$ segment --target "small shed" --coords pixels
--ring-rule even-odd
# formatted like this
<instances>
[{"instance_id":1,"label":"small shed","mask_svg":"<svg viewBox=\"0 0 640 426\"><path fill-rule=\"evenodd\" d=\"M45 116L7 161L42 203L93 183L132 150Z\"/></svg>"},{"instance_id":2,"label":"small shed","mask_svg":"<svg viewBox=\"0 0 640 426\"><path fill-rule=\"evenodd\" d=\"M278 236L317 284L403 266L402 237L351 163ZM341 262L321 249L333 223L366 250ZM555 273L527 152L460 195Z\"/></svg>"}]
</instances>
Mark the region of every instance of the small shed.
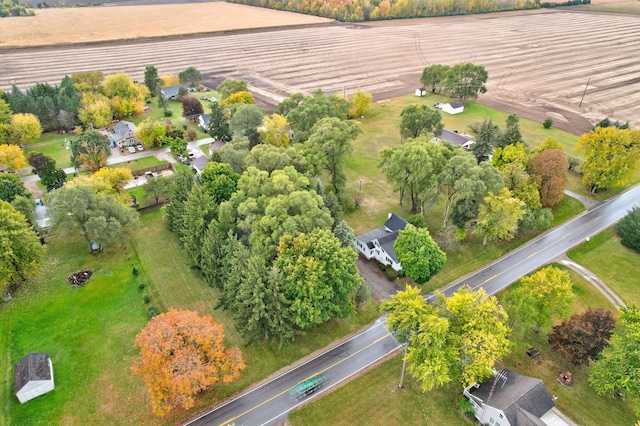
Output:
<instances>
[{"instance_id":1,"label":"small shed","mask_svg":"<svg viewBox=\"0 0 640 426\"><path fill-rule=\"evenodd\" d=\"M53 390L54 388L54 379L52 363L47 353L29 353L16 365L14 373L14 391L20 402L23 404L28 401Z\"/></svg>"},{"instance_id":2,"label":"small shed","mask_svg":"<svg viewBox=\"0 0 640 426\"><path fill-rule=\"evenodd\" d=\"M426 94L426 89L424 87L416 89L415 94L416 96L421 97L425 96Z\"/></svg>"},{"instance_id":3,"label":"small shed","mask_svg":"<svg viewBox=\"0 0 640 426\"><path fill-rule=\"evenodd\" d=\"M464 103L459 101L458 101L442 105L442 111L443 111L449 114L458 114L463 112L464 110Z\"/></svg>"}]
</instances>

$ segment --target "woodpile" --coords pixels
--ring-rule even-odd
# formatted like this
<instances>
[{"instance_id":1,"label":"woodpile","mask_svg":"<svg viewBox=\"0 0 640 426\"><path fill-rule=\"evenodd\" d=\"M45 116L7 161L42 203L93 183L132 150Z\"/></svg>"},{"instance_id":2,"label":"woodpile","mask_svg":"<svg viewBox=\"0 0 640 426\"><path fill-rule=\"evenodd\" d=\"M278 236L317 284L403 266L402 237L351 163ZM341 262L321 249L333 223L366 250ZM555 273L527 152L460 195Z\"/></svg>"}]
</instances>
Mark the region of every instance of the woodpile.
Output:
<instances>
[{"instance_id":1,"label":"woodpile","mask_svg":"<svg viewBox=\"0 0 640 426\"><path fill-rule=\"evenodd\" d=\"M92 275L92 271L90 270L84 270L72 274L68 276L68 280L71 285L73 286L80 287L84 285L89 279Z\"/></svg>"}]
</instances>

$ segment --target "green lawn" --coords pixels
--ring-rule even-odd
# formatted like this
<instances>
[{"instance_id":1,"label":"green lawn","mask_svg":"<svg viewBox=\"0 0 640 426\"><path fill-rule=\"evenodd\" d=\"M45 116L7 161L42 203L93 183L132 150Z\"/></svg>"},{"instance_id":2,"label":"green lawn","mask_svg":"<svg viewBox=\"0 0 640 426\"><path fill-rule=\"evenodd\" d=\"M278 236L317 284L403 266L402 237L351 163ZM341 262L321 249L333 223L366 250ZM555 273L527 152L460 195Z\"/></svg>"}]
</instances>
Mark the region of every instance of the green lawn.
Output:
<instances>
[{"instance_id":1,"label":"green lawn","mask_svg":"<svg viewBox=\"0 0 640 426\"><path fill-rule=\"evenodd\" d=\"M66 149L65 140L74 137L73 135L61 135L54 132L50 132L42 135L35 144L26 146L24 150L26 156L33 151L42 153L52 158L56 161L56 168L65 168L72 167L70 152Z\"/></svg>"},{"instance_id":2,"label":"green lawn","mask_svg":"<svg viewBox=\"0 0 640 426\"><path fill-rule=\"evenodd\" d=\"M263 379L276 371L348 334L367 326L379 315L375 303L369 303L356 315L347 319L330 321L296 338L295 343L280 349L274 344L258 344L247 347L235 328L229 312L215 310L218 292L207 287L197 272L189 268L173 234L166 230L161 210L141 215L141 223L129 244L123 247L111 246L104 253L89 255L85 244L76 233L69 233L60 238L52 238L48 246L47 265L40 279L17 292L10 303L0 303L0 347L4 348L0 362L0 424L105 424L136 424L144 425L173 424L188 417L189 413L177 410L161 420L152 415L142 380L131 374L129 368L137 353L133 346L135 336L149 319L142 298L145 293L151 297L150 304L164 310L169 308L194 309L203 314L209 314L225 326L228 344L241 347L248 367L236 383L216 387L202 395L192 413ZM56 390L22 406L13 395L13 367L27 352L47 351L53 360ZM85 268L95 270L91 281L83 288L71 288L66 280L67 275ZM136 265L140 272L137 277L132 275L132 265ZM143 291L138 288L138 283L146 283Z\"/></svg>"},{"instance_id":3,"label":"green lawn","mask_svg":"<svg viewBox=\"0 0 640 426\"><path fill-rule=\"evenodd\" d=\"M122 168L126 168L132 171L136 171L168 163L168 160L160 160L154 156L149 156L138 159L111 165L110 167L115 168L119 167Z\"/></svg>"},{"instance_id":4,"label":"green lawn","mask_svg":"<svg viewBox=\"0 0 640 426\"><path fill-rule=\"evenodd\" d=\"M568 252L568 256L574 261L583 265L593 272L627 304L633 304L640 305L640 288L638 277L640 270L640 254L622 245L614 227L611 227L590 239L590 241L584 243Z\"/></svg>"},{"instance_id":5,"label":"green lawn","mask_svg":"<svg viewBox=\"0 0 640 426\"><path fill-rule=\"evenodd\" d=\"M393 425L416 424L459 425L466 424L457 407L457 403L461 398L462 388L453 385L426 393L422 393L418 384L409 374L405 375L404 390L398 390L402 359L401 354L373 368L358 378L349 382L339 389L291 413L289 417L293 425L359 425L378 424ZM588 368L574 366L550 349L545 335L532 333L514 347L520 348L534 346L541 352L538 357L531 359L520 349L515 350L503 360L504 365L521 373L542 379L552 395L557 396L556 405L575 422L583 426L616 425L630 425L636 422L631 404L618 399L598 396L587 384ZM576 296L574 311L581 312L587 309L601 307L614 310L601 293L578 275L569 270L574 283L573 291ZM554 380L559 371L572 371L575 384L567 389L563 387Z\"/></svg>"}]
</instances>

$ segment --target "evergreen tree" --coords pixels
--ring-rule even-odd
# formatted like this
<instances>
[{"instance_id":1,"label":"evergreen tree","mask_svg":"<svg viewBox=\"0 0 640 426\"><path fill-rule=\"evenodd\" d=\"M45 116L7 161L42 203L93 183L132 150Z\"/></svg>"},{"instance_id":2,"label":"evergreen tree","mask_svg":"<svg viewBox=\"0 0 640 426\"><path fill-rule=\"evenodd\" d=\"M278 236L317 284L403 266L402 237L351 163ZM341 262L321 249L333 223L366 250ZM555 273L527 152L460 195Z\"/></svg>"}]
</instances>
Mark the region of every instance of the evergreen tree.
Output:
<instances>
[{"instance_id":1,"label":"evergreen tree","mask_svg":"<svg viewBox=\"0 0 640 426\"><path fill-rule=\"evenodd\" d=\"M193 176L189 173L178 173L170 184L170 203L164 207L164 215L168 222L168 226L171 231L179 237L183 236L183 231L184 223L183 219L184 207L184 203L187 199L192 187L194 184Z\"/></svg>"},{"instance_id":2,"label":"evergreen tree","mask_svg":"<svg viewBox=\"0 0 640 426\"><path fill-rule=\"evenodd\" d=\"M182 221L185 225L182 231L182 235L180 239L182 245L187 255L191 266L200 268L202 264L203 252L203 241L209 224L216 214L216 206L212 198L204 189L201 185L194 185L190 192L188 197L184 204L184 209Z\"/></svg>"},{"instance_id":3,"label":"evergreen tree","mask_svg":"<svg viewBox=\"0 0 640 426\"><path fill-rule=\"evenodd\" d=\"M268 270L260 256L252 256L249 260L247 267L246 279L241 283L236 296L236 309L234 317L237 322L237 328L249 342L265 340L272 338L279 338L281 343L293 337L295 328L290 310L289 311L290 302L285 298L282 277L278 269L274 267Z\"/></svg>"}]
</instances>

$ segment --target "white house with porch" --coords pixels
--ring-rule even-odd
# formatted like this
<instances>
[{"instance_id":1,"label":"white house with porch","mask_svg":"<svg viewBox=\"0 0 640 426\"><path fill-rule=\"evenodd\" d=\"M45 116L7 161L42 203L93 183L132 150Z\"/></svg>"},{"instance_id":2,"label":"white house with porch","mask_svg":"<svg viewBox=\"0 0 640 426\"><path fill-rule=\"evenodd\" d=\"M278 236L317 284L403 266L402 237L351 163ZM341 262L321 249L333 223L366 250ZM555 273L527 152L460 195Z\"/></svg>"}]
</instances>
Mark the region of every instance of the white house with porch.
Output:
<instances>
[{"instance_id":1,"label":"white house with porch","mask_svg":"<svg viewBox=\"0 0 640 426\"><path fill-rule=\"evenodd\" d=\"M401 271L402 267L396 256L393 246L398 236L399 231L404 229L408 222L399 216L393 213L389 213L388 218L383 227L367 232L367 233L356 236L355 243L356 250L369 260L374 258L381 263L392 268L397 271Z\"/></svg>"},{"instance_id":2,"label":"white house with porch","mask_svg":"<svg viewBox=\"0 0 640 426\"><path fill-rule=\"evenodd\" d=\"M463 394L473 404L475 415L480 424L494 426L577 426L555 407L555 398L551 396L544 383L539 379L523 375L508 369L503 369L496 373L492 379L480 385L475 384L465 388Z\"/></svg>"}]
</instances>

